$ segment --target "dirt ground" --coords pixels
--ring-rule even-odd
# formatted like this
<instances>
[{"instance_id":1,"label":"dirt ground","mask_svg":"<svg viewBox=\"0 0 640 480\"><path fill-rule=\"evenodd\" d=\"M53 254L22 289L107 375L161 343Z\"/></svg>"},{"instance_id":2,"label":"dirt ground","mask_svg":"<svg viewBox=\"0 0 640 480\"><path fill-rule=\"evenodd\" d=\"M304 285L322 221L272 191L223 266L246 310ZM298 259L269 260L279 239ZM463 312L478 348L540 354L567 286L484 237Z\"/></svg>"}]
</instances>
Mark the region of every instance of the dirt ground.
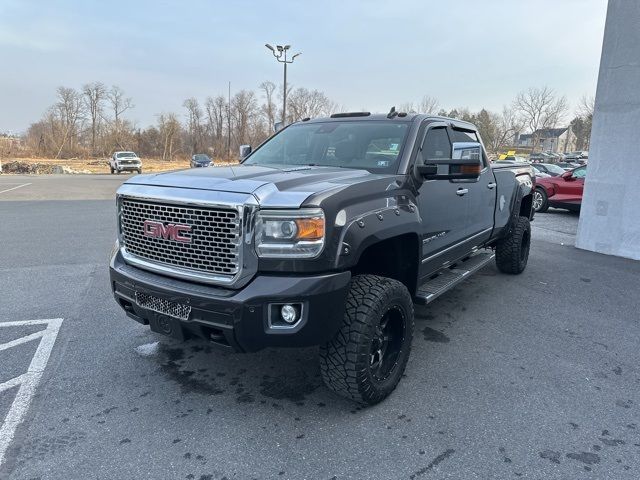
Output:
<instances>
[{"instance_id":1,"label":"dirt ground","mask_svg":"<svg viewBox=\"0 0 640 480\"><path fill-rule=\"evenodd\" d=\"M58 173L81 174L109 174L108 159L57 159L34 158L9 158L0 160L2 167L2 173L7 174L47 174ZM189 159L176 159L171 161L158 159L144 158L142 159L143 173L155 172L179 169L189 168ZM237 163L234 161L215 159L213 163L217 164Z\"/></svg>"}]
</instances>

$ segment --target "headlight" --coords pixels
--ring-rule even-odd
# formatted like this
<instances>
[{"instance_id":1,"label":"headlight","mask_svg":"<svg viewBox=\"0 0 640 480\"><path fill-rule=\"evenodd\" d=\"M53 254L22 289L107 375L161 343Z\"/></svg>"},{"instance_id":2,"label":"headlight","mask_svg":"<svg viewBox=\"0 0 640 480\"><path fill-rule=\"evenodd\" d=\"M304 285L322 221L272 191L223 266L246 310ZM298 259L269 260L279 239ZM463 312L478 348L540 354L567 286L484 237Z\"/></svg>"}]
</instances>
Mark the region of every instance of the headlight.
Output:
<instances>
[{"instance_id":1,"label":"headlight","mask_svg":"<svg viewBox=\"0 0 640 480\"><path fill-rule=\"evenodd\" d=\"M256 251L259 257L275 257L308 258L317 256L322 250L324 245L325 227L324 212L320 209L304 209L300 210L266 210L258 212L256 228Z\"/></svg>"}]
</instances>

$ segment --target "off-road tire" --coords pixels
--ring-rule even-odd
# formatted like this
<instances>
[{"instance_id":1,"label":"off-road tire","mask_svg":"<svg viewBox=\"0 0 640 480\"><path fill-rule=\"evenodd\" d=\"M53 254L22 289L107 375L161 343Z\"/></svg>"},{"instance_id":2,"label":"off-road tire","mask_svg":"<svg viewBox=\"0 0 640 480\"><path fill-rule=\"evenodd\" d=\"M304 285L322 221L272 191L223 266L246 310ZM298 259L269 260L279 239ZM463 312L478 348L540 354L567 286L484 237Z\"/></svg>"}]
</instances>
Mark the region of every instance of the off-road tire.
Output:
<instances>
[{"instance_id":1,"label":"off-road tire","mask_svg":"<svg viewBox=\"0 0 640 480\"><path fill-rule=\"evenodd\" d=\"M353 277L347 297L343 325L334 338L320 348L320 363L322 378L327 387L340 395L363 404L371 405L379 402L388 396L396 387L405 369L409 356L414 326L414 311L412 299L406 287L400 282L389 278L372 275L359 275ZM390 335L390 338L399 339L394 344L394 351L398 350L397 359L393 362L394 352L389 356L387 365L392 365L384 378L376 378L373 368L373 360L372 349L375 341L380 338L380 328L385 318L389 321L395 322L392 326L402 323L401 334Z\"/></svg>"},{"instance_id":2,"label":"off-road tire","mask_svg":"<svg viewBox=\"0 0 640 480\"><path fill-rule=\"evenodd\" d=\"M500 240L496 246L496 263L497 267L501 272L511 274L519 274L523 272L526 267L530 250L531 234L530 222L528 218L523 216L519 216L511 232L507 237Z\"/></svg>"},{"instance_id":3,"label":"off-road tire","mask_svg":"<svg viewBox=\"0 0 640 480\"><path fill-rule=\"evenodd\" d=\"M539 187L534 190L534 208L537 213L544 213L548 210L549 206L548 197L545 190ZM540 195L540 206L536 208L536 195Z\"/></svg>"}]
</instances>

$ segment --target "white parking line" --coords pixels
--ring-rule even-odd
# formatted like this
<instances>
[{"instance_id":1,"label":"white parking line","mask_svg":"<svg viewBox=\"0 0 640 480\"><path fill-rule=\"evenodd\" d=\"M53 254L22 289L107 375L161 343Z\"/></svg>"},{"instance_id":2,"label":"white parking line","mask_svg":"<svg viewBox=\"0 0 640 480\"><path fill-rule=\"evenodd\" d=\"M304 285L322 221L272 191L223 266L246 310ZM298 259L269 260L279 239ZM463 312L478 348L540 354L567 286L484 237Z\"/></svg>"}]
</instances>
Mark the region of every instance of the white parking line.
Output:
<instances>
[{"instance_id":1,"label":"white parking line","mask_svg":"<svg viewBox=\"0 0 640 480\"><path fill-rule=\"evenodd\" d=\"M26 184L22 184L18 185L18 186L3 190L0 191L0 194L4 193L21 188L25 186L31 185L31 183L24 183Z\"/></svg>"},{"instance_id":2,"label":"white parking line","mask_svg":"<svg viewBox=\"0 0 640 480\"><path fill-rule=\"evenodd\" d=\"M46 366L63 320L62 318L50 319L6 322L0 322L0 327L9 327L39 325L47 325L43 331L30 334L16 340L9 342L0 345L0 351L41 337L40 342L27 370L27 372L0 384L0 392L19 386L19 389L0 429L0 467L3 462L5 454L14 436L18 426L23 421L42 375Z\"/></svg>"}]
</instances>

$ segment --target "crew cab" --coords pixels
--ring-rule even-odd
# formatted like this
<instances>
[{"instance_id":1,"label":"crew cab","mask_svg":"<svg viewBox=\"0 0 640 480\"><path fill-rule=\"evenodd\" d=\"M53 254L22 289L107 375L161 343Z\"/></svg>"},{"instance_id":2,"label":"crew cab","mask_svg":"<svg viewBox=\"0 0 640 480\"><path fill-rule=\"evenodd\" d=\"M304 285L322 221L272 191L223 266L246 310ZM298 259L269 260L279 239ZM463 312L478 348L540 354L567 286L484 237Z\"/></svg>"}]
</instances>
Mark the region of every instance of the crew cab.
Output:
<instances>
[{"instance_id":1,"label":"crew cab","mask_svg":"<svg viewBox=\"0 0 640 480\"><path fill-rule=\"evenodd\" d=\"M124 171L137 171L138 175L142 173L142 163L138 155L130 151L116 151L109 160L110 172L111 174L118 173L118 174Z\"/></svg>"},{"instance_id":2,"label":"crew cab","mask_svg":"<svg viewBox=\"0 0 640 480\"><path fill-rule=\"evenodd\" d=\"M247 353L267 347L301 347L319 345L322 378L329 389L363 404L378 403L393 391L402 376L409 357L414 328L414 304L427 304L494 259L500 272L519 275L528 264L534 173L529 165L490 164L475 125L454 119L418 114L397 113L394 109L387 116L360 112L335 114L328 118L306 119L280 130L255 150L243 145L241 164L137 176L126 181L117 192L118 236L110 262L111 287L116 300L129 317L159 333L183 340L197 336L228 350Z\"/></svg>"},{"instance_id":3,"label":"crew cab","mask_svg":"<svg viewBox=\"0 0 640 480\"><path fill-rule=\"evenodd\" d=\"M587 166L581 166L565 172L558 176L545 178L538 178L534 193L534 209L538 212L544 213L550 207L566 209L572 211L579 211L581 207L585 179L587 170Z\"/></svg>"}]
</instances>

